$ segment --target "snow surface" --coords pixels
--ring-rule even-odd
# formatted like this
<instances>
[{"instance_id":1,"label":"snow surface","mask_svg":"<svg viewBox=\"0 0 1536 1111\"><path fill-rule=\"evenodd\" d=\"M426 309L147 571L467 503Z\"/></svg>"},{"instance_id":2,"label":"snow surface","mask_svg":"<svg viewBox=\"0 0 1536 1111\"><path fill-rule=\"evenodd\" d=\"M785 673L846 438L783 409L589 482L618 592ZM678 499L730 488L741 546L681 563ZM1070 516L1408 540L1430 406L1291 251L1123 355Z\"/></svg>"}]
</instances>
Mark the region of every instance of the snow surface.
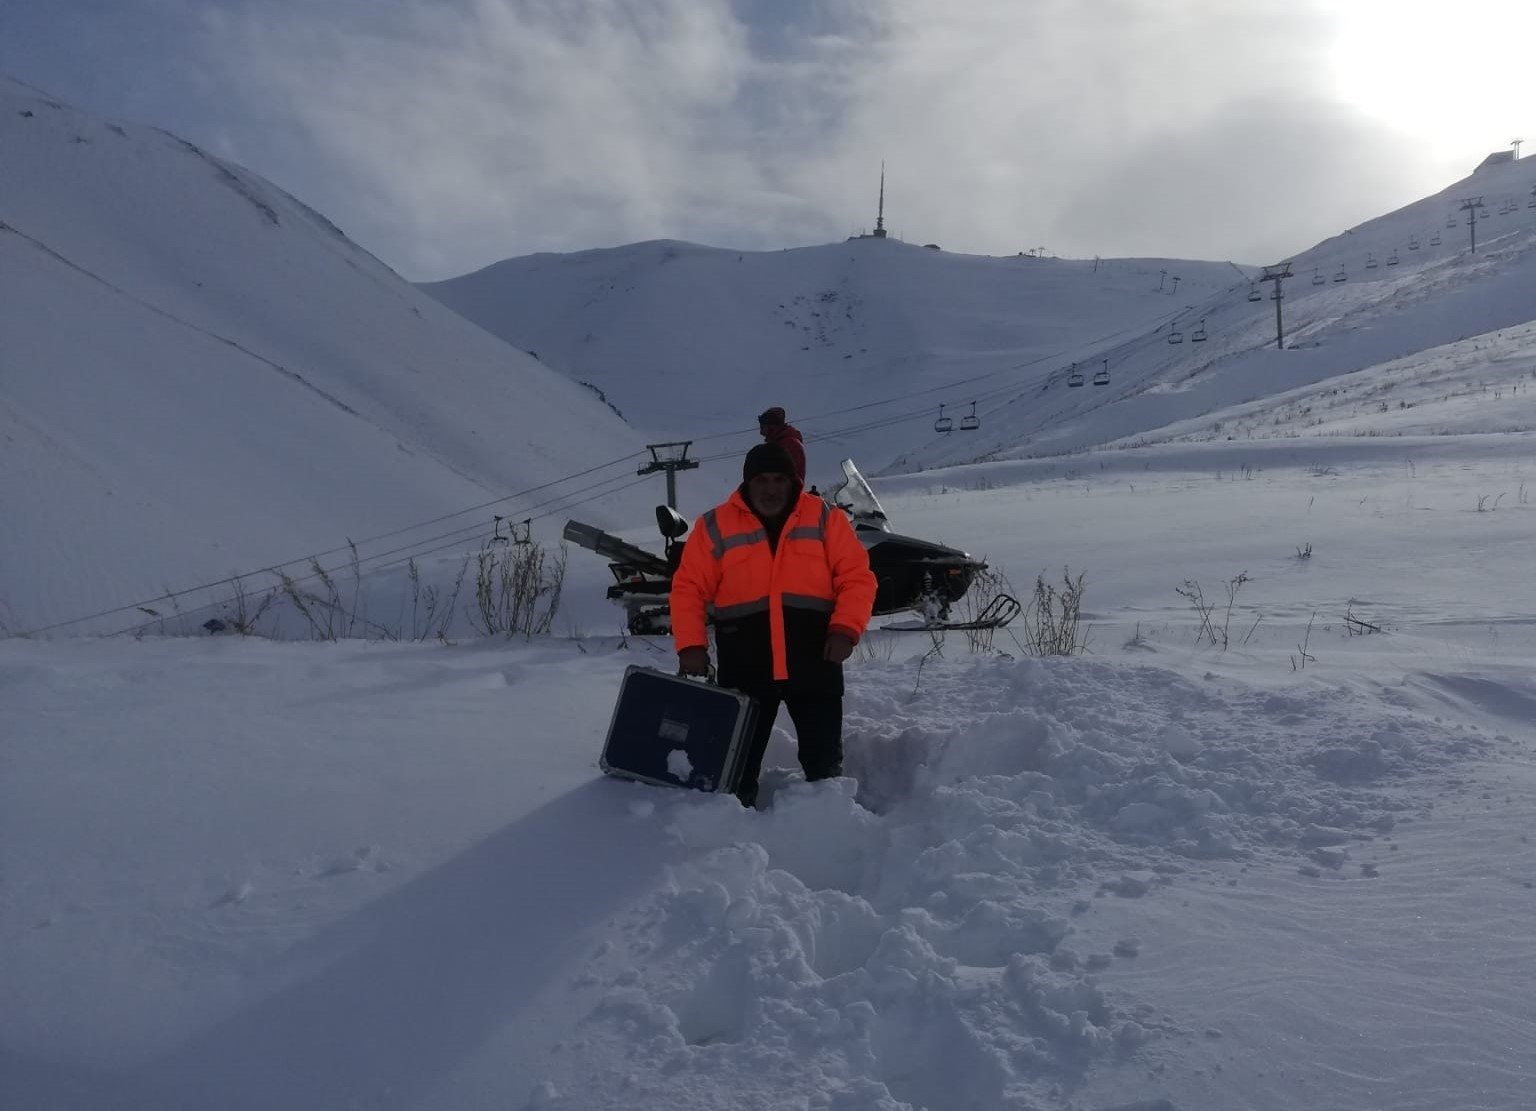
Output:
<instances>
[{"instance_id":1,"label":"snow surface","mask_svg":"<svg viewBox=\"0 0 1536 1111\"><path fill-rule=\"evenodd\" d=\"M840 349L818 355L812 478L851 445L889 473L876 487L898 530L982 554L1026 597L1038 576L1085 573L1083 654L1040 659L1023 652L1024 623L985 642L873 631L848 667L846 779L803 784L786 719L769 749L764 808L601 777L596 764L623 668L674 663L666 641L618 636L602 558L573 550L555 636L478 639L462 623L422 642L404 569L332 564L361 621L337 643L196 635L206 592L137 610L136 591L176 588L432 517L625 456L574 483L633 481L641 439L600 403L440 312L425 335L383 310L329 326L330 308L366 302L354 279L426 317L434 305L337 237L285 239L295 269L269 269L249 227L266 219L227 179L171 140L90 121L4 85L5 141L51 119L57 160L127 141L123 162L0 177L5 528L0 539L0 621L10 633L125 604L87 629L137 635L0 639L0 1106L26 1108L814 1109L818 1111L1507 1110L1531 1107L1536 905L1536 602L1528 578L1535 463L1527 394L1536 366L1527 270L1536 209L1509 213L1485 253L1409 261L1370 282L1288 286L1303 348L1264 350L1273 307L1212 286L1209 342L1172 353L1152 283L1094 293L1092 262L968 259L872 241L760 257L678 247L711 265L651 302L646 324L696 338L699 363L639 376L622 402L594 365L556 364L605 391L646 436L723 435L678 483L687 512L723 495L761 405L793 402L783 382L715 373L735 356L766 374L765 335L699 297L733 268L813 293L847 250L893 249L889 320L909 320L861 374L832 374ZM975 439L927 433L943 381L1094 345L1130 326L1147 332L1105 389L1068 390L1057 358L1005 386ZM333 361L266 355L345 399L355 418L284 376L229 365L200 393L204 356L158 323L171 310L254 351L346 350ZM406 344L477 351L530 386L515 411L449 371L402 393ZM1063 274L1052 335L1009 317L1002 297L968 321L957 307L1008 266ZM1333 267L1351 240L1378 253L1446 218L1434 197L1297 256ZM659 478L578 512L647 543ZM243 283L218 312L190 292L197 241L223 241L224 280ZM284 223L319 221L237 167L226 168ZM224 398L220 442L250 431L240 473L198 435ZM613 351L654 349L638 323L594 312ZM413 548L428 579L463 565L436 537ZM393 473L366 441L382 429L415 453ZM488 452L460 434L488 412L505 432ZM81 478L91 464L130 505L119 514ZM594 272L659 250L641 244L588 261ZM200 501L212 480L231 485L227 517ZM35 242L135 293L112 295ZM533 524L550 544L569 511L551 506ZM138 172L161 181L106 218ZM1499 177L1511 196L1534 186L1518 162ZM1212 609L1213 644L1186 595L1198 591ZM521 260L553 289L561 260ZM129 393L114 393L124 349L135 355ZM388 414L425 415L406 441ZM160 514L126 537L135 504Z\"/></svg>"},{"instance_id":2,"label":"snow surface","mask_svg":"<svg viewBox=\"0 0 1536 1111\"><path fill-rule=\"evenodd\" d=\"M253 175L154 128L102 122L0 76L0 144L7 153L0 183L0 463L7 478L0 491L0 623L15 632L67 621L128 602L289 561L290 575L309 571L302 556L358 542L364 566L375 569L395 549L471 523L477 533L496 511L522 518L540 501L580 502L582 483L564 476L641 450L641 441L595 395L469 326L346 239L325 219ZM530 488L533 494L493 509L418 528L421 522ZM69 631L110 631L126 623L118 620ZM186 609L229 593L185 598ZM601 460L584 454L595 440L605 447Z\"/></svg>"}]
</instances>

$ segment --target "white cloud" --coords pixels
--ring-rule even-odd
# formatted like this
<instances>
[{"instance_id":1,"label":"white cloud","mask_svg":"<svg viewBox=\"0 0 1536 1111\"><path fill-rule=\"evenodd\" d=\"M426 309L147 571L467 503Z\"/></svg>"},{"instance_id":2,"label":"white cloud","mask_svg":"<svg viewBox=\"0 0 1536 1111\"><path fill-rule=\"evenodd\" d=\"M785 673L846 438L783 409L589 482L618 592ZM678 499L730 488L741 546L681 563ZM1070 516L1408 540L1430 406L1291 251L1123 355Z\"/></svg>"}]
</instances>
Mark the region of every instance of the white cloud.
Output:
<instances>
[{"instance_id":1,"label":"white cloud","mask_svg":"<svg viewBox=\"0 0 1536 1111\"><path fill-rule=\"evenodd\" d=\"M1338 25L1323 5L1136 0L938 3L928 0L464 0L383 6L335 0L325 5L266 6L211 22L211 43L254 104L297 122L326 171L306 171L333 196L305 196L413 277L446 277L510 255L673 237L727 246L768 248L837 238L871 224L878 164L889 162L888 225L897 234L963 251L1006 253L1041 243L1064 255L1149 253L1257 260L1279 256L1447 183L1447 164L1411 147L1339 98L1334 40Z\"/></svg>"}]
</instances>

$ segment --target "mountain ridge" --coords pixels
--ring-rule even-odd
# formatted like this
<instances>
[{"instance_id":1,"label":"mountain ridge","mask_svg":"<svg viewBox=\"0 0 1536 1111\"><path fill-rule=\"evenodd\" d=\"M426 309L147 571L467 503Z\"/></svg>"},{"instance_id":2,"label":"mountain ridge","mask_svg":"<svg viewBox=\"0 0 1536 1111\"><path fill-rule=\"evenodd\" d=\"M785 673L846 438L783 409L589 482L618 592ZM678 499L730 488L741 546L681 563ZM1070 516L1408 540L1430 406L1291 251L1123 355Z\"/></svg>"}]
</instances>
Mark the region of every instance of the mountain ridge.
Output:
<instances>
[{"instance_id":1,"label":"mountain ridge","mask_svg":"<svg viewBox=\"0 0 1536 1111\"><path fill-rule=\"evenodd\" d=\"M0 139L9 153L0 193L0 460L7 474L37 476L0 490L0 567L9 629L27 629L195 582L210 581L432 519L497 497L564 481L594 463L585 446L596 433L612 456L643 451L639 437L591 393L451 313L340 233L335 224L256 175L156 128L102 121L15 82L0 79ZM619 503L599 501L590 511L603 520Z\"/></svg>"},{"instance_id":2,"label":"mountain ridge","mask_svg":"<svg viewBox=\"0 0 1536 1111\"><path fill-rule=\"evenodd\" d=\"M1282 315L1287 351L1275 359L1274 283L1260 283L1260 268L1184 260L955 255L889 239L864 238L773 252L750 252L663 240L579 252L522 256L421 288L510 343L534 350L565 373L596 385L642 427L670 431L750 427L751 415L768 404L786 404L809 439L824 441L826 454L855 454L880 473L1082 450L1098 444L1156 440L1160 426L1189 421L1272 391L1291 390L1528 321L1536 314L1523 292L1536 278L1536 164L1523 160L1493 167L1292 255ZM831 374L856 383L870 416L824 411L817 387ZM1474 187L1488 199L1476 255L1469 253L1457 199ZM961 437L923 431L938 424L940 403L951 417L977 411L981 435ZM1111 388L1075 390L1068 383L1097 370Z\"/></svg>"}]
</instances>

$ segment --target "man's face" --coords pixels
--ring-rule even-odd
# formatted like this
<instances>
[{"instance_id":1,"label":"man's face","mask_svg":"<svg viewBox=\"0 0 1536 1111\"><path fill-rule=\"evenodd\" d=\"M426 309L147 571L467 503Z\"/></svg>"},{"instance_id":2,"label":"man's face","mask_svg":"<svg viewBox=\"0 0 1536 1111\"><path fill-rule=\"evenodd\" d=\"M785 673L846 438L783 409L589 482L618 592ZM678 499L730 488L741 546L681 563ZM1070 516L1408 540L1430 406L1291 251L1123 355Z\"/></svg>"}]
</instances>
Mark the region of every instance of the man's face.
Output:
<instances>
[{"instance_id":1,"label":"man's face","mask_svg":"<svg viewBox=\"0 0 1536 1111\"><path fill-rule=\"evenodd\" d=\"M752 508L761 516L767 518L776 517L783 513L788 505L793 482L789 476L777 473L764 473L752 477L747 484L747 496Z\"/></svg>"}]
</instances>

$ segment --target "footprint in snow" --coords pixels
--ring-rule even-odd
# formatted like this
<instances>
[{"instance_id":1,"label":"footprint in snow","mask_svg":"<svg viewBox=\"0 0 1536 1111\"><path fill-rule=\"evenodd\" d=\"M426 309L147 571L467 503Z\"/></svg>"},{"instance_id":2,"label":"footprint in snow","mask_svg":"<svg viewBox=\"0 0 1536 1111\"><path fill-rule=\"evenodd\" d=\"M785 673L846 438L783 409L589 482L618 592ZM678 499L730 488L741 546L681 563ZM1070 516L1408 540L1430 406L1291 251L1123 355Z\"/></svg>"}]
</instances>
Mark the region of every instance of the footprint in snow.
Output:
<instances>
[{"instance_id":1,"label":"footprint in snow","mask_svg":"<svg viewBox=\"0 0 1536 1111\"><path fill-rule=\"evenodd\" d=\"M389 866L381 857L379 847L370 845L358 848L350 856L337 858L322 867L316 874L317 878L332 878L363 871L381 873L389 871Z\"/></svg>"},{"instance_id":2,"label":"footprint in snow","mask_svg":"<svg viewBox=\"0 0 1536 1111\"><path fill-rule=\"evenodd\" d=\"M248 880L233 885L215 899L209 904L210 910L226 906L242 904L250 898L254 891L254 884Z\"/></svg>"}]
</instances>

